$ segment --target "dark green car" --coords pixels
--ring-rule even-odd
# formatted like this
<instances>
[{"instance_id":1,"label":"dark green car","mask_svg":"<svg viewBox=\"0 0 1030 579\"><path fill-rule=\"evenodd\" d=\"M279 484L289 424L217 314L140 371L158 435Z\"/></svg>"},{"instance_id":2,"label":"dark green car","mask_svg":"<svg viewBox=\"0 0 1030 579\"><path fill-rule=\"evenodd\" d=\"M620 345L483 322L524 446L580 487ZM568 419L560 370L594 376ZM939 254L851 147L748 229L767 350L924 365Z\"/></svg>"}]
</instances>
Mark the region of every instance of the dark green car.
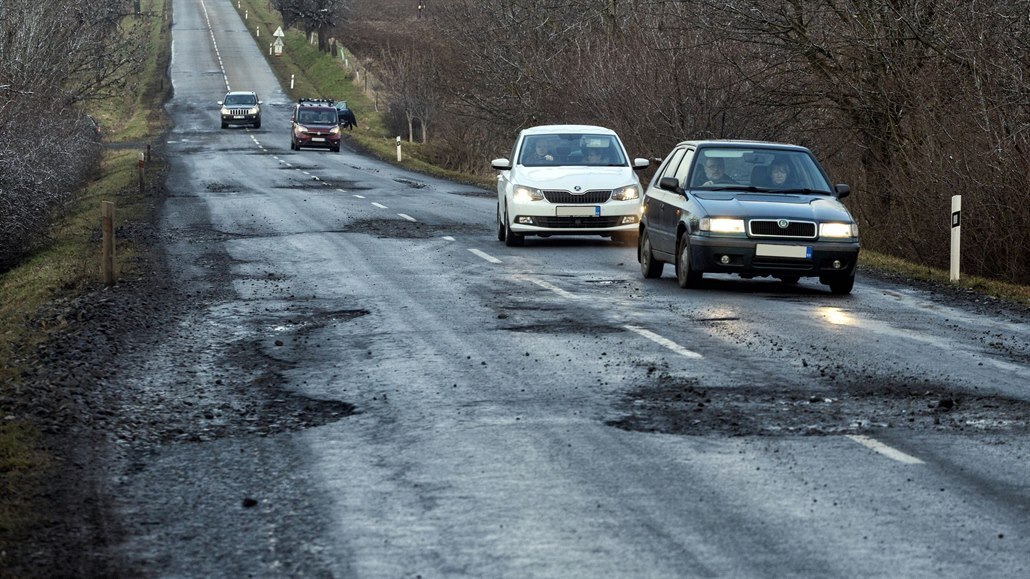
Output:
<instances>
[{"instance_id":1,"label":"dark green car","mask_svg":"<svg viewBox=\"0 0 1030 579\"><path fill-rule=\"evenodd\" d=\"M643 199L638 252L642 274L648 278L660 278L665 263L674 263L680 287L696 287L706 272L736 274L743 278L770 276L792 284L804 277L816 277L836 295L852 292L859 249L858 224L840 200L851 192L847 184L833 185L811 152L805 147L774 143L742 141L687 141L679 143L665 159L649 184Z\"/></svg>"}]
</instances>

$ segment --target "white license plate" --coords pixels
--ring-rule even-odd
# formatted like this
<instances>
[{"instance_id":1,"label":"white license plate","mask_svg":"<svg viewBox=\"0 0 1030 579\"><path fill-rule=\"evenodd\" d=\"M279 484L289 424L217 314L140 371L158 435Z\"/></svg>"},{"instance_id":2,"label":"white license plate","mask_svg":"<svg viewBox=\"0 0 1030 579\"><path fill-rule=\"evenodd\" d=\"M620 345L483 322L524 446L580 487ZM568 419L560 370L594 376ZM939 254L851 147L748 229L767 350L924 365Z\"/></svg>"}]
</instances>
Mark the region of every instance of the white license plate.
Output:
<instances>
[{"instance_id":1,"label":"white license plate","mask_svg":"<svg viewBox=\"0 0 1030 579\"><path fill-rule=\"evenodd\" d=\"M755 255L761 257L775 257L805 259L811 259L812 255L812 248L808 246L774 245L773 244L756 244Z\"/></svg>"},{"instance_id":2,"label":"white license plate","mask_svg":"<svg viewBox=\"0 0 1030 579\"><path fill-rule=\"evenodd\" d=\"M233 119L241 119L246 118L242 115L235 115L234 114Z\"/></svg>"},{"instance_id":3,"label":"white license plate","mask_svg":"<svg viewBox=\"0 0 1030 579\"><path fill-rule=\"evenodd\" d=\"M325 142L326 139L325 138L317 137L313 137L311 140L311 141L316 142Z\"/></svg>"},{"instance_id":4,"label":"white license plate","mask_svg":"<svg viewBox=\"0 0 1030 579\"><path fill-rule=\"evenodd\" d=\"M556 209L556 216L568 216L591 217L600 217L601 213L601 208L598 206L558 206Z\"/></svg>"}]
</instances>

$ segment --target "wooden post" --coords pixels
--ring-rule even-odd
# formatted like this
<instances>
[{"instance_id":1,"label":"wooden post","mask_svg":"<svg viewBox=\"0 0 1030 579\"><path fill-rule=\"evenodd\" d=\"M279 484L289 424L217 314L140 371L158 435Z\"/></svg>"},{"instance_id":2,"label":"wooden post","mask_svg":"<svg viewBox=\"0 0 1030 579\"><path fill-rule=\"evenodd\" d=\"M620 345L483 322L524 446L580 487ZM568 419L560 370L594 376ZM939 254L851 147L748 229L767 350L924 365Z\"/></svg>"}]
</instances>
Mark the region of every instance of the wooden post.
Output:
<instances>
[{"instance_id":1,"label":"wooden post","mask_svg":"<svg viewBox=\"0 0 1030 579\"><path fill-rule=\"evenodd\" d=\"M114 202L102 201L102 267L103 281L105 285L110 286L114 285L115 281L114 260L115 247L114 244Z\"/></svg>"}]
</instances>

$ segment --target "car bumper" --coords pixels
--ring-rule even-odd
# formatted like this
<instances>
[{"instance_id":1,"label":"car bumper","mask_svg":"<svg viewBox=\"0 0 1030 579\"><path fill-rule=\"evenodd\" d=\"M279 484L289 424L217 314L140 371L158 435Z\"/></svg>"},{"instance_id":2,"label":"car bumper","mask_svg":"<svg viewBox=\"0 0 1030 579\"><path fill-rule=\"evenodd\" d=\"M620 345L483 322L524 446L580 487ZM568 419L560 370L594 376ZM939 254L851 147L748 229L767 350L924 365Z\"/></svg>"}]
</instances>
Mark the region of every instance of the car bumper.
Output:
<instances>
[{"instance_id":1,"label":"car bumper","mask_svg":"<svg viewBox=\"0 0 1030 579\"><path fill-rule=\"evenodd\" d=\"M315 137L307 136L297 137L296 142L300 147L318 147L335 148L340 146L341 138L337 135L331 135L327 136L319 136Z\"/></svg>"},{"instance_id":2,"label":"car bumper","mask_svg":"<svg viewBox=\"0 0 1030 579\"><path fill-rule=\"evenodd\" d=\"M606 234L637 231L640 217L639 202L635 200L631 202L608 202L596 205L563 205L544 202L513 204L508 208L511 221L510 226L512 231L523 234L566 235Z\"/></svg>"},{"instance_id":3,"label":"car bumper","mask_svg":"<svg viewBox=\"0 0 1030 579\"><path fill-rule=\"evenodd\" d=\"M260 115L251 115L247 114L245 115L221 115L221 119L222 123L231 124L252 124L260 121Z\"/></svg>"},{"instance_id":4,"label":"car bumper","mask_svg":"<svg viewBox=\"0 0 1030 579\"><path fill-rule=\"evenodd\" d=\"M860 247L857 241L826 242L822 241L794 241L790 242L747 239L715 238L700 236L690 236L691 266L702 272L730 273L748 276L771 276L828 277L853 274L856 265Z\"/></svg>"}]
</instances>

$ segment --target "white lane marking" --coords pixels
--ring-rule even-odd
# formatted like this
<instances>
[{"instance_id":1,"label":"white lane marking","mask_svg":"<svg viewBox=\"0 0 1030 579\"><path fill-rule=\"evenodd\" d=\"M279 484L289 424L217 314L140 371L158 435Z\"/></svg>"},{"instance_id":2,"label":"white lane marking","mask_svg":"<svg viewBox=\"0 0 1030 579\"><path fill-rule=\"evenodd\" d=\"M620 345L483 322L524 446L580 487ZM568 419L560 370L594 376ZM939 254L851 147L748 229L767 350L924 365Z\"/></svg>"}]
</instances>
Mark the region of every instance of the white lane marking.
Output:
<instances>
[{"instance_id":1,"label":"white lane marking","mask_svg":"<svg viewBox=\"0 0 1030 579\"><path fill-rule=\"evenodd\" d=\"M449 241L455 241L455 238L451 236L443 236L442 239Z\"/></svg>"},{"instance_id":2,"label":"white lane marking","mask_svg":"<svg viewBox=\"0 0 1030 579\"><path fill-rule=\"evenodd\" d=\"M386 206L376 202L373 202L372 205L379 208L385 209L389 208L387 207Z\"/></svg>"},{"instance_id":3,"label":"white lane marking","mask_svg":"<svg viewBox=\"0 0 1030 579\"><path fill-rule=\"evenodd\" d=\"M922 460L911 456L876 440L862 435L845 435L850 439L858 443L867 448L894 460L907 464L925 464Z\"/></svg>"},{"instance_id":4,"label":"white lane marking","mask_svg":"<svg viewBox=\"0 0 1030 579\"><path fill-rule=\"evenodd\" d=\"M346 193L347 191L343 189L337 188L336 190L341 193Z\"/></svg>"},{"instance_id":5,"label":"white lane marking","mask_svg":"<svg viewBox=\"0 0 1030 579\"><path fill-rule=\"evenodd\" d=\"M468 251L491 263L497 264L502 263L501 260L489 255L482 251L478 249L473 248L469 248Z\"/></svg>"},{"instance_id":6,"label":"white lane marking","mask_svg":"<svg viewBox=\"0 0 1030 579\"><path fill-rule=\"evenodd\" d=\"M365 199L365 196L357 194L353 194L354 197L357 198L361 199Z\"/></svg>"},{"instance_id":7,"label":"white lane marking","mask_svg":"<svg viewBox=\"0 0 1030 579\"><path fill-rule=\"evenodd\" d=\"M409 221L413 222L417 222L417 219L414 218L406 214L402 213L398 213L399 216Z\"/></svg>"},{"instance_id":8,"label":"white lane marking","mask_svg":"<svg viewBox=\"0 0 1030 579\"><path fill-rule=\"evenodd\" d=\"M578 296L545 281L529 277L524 277L523 279L555 293L562 297L570 299L577 299Z\"/></svg>"},{"instance_id":9,"label":"white lane marking","mask_svg":"<svg viewBox=\"0 0 1030 579\"><path fill-rule=\"evenodd\" d=\"M702 354L687 349L672 341L646 329L631 325L625 325L624 328L634 332L678 354L688 358L697 359L703 358Z\"/></svg>"}]
</instances>

